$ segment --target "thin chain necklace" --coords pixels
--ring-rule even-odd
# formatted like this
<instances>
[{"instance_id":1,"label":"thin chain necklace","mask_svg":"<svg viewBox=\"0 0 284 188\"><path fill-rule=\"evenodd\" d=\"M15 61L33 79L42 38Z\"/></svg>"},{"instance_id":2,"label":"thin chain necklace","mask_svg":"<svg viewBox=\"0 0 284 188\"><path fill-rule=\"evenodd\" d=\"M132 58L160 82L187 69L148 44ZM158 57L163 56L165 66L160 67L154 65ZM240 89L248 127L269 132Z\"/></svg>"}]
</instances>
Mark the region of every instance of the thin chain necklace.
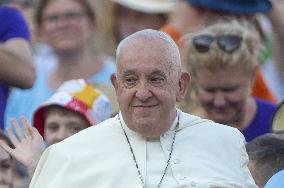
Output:
<instances>
[{"instance_id":1,"label":"thin chain necklace","mask_svg":"<svg viewBox=\"0 0 284 188\"><path fill-rule=\"evenodd\" d=\"M132 147L127 134L124 128L123 127L122 123L118 114L118 120L120 123L121 127L123 131L130 149L137 171L139 177L143 188L145 188L145 183L141 172L138 164ZM172 155L173 150L175 141L176 134L179 126L179 116L178 119L177 124L174 131L173 141L172 139L172 141L171 148L167 162L167 163L162 176L157 186L157 188L160 188L164 178L167 172L168 166L169 166Z\"/></svg>"}]
</instances>

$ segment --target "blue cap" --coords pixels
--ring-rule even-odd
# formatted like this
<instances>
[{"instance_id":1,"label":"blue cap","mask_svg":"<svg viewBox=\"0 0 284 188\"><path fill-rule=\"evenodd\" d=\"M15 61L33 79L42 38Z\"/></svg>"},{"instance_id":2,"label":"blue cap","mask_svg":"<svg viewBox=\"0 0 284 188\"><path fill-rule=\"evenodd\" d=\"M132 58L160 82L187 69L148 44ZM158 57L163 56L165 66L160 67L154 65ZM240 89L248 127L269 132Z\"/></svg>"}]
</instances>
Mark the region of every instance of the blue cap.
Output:
<instances>
[{"instance_id":1,"label":"blue cap","mask_svg":"<svg viewBox=\"0 0 284 188\"><path fill-rule=\"evenodd\" d=\"M267 12L271 10L272 6L271 2L268 0L185 0L189 3L194 6L195 6L212 10L226 12L224 13L239 14L246 14L248 15L262 12L263 13Z\"/></svg>"}]
</instances>

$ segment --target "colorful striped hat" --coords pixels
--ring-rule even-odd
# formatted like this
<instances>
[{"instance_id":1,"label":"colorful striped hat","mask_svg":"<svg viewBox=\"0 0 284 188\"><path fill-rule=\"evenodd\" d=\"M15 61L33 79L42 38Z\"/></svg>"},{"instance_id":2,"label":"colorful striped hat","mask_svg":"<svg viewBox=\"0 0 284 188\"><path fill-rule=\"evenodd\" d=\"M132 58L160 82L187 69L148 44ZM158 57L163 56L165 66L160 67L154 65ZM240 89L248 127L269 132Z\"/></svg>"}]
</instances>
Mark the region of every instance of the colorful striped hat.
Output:
<instances>
[{"instance_id":1,"label":"colorful striped hat","mask_svg":"<svg viewBox=\"0 0 284 188\"><path fill-rule=\"evenodd\" d=\"M112 109L111 108L111 104L107 97L99 90L88 84L82 78L77 80L70 80L63 83L54 94L35 111L33 118L33 124L35 128L37 128L41 135L44 135L45 113L45 109L50 106L59 106L72 111L77 112L84 116L88 122L92 125L98 124L111 116Z\"/></svg>"}]
</instances>

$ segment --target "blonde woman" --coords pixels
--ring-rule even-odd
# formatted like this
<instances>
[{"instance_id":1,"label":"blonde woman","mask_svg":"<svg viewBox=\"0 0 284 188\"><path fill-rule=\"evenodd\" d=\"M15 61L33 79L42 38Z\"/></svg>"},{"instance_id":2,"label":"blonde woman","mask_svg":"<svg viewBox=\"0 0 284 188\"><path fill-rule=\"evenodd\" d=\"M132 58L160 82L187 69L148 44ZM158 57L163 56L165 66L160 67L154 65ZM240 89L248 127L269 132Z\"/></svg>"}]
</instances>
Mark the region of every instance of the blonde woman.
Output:
<instances>
[{"instance_id":1,"label":"blonde woman","mask_svg":"<svg viewBox=\"0 0 284 188\"><path fill-rule=\"evenodd\" d=\"M187 43L187 68L190 71L196 87L196 96L204 112L206 117L220 123L230 125L239 129L245 135L247 142L258 136L271 131L271 120L276 108L276 106L268 102L252 97L251 92L255 77L257 68L259 66L260 40L252 25L245 21L241 20L228 19L214 24L192 35L188 36Z\"/></svg>"}]
</instances>

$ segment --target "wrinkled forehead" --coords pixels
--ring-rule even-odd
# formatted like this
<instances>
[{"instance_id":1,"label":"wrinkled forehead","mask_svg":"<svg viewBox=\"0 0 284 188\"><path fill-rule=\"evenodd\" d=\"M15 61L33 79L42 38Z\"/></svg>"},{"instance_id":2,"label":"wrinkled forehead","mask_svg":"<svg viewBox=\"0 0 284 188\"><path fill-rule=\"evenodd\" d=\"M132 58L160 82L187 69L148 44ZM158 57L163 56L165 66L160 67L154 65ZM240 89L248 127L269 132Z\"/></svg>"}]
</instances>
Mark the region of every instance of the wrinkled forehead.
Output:
<instances>
[{"instance_id":1,"label":"wrinkled forehead","mask_svg":"<svg viewBox=\"0 0 284 188\"><path fill-rule=\"evenodd\" d=\"M118 75L121 77L132 76L134 75L140 77L147 77L158 76L162 76L166 78L168 77L168 78L172 76L170 75L174 75L178 72L175 71L170 67L164 64L159 64L157 65L149 63L150 64L144 64L140 66L134 66L122 65L121 69L118 71Z\"/></svg>"},{"instance_id":2,"label":"wrinkled forehead","mask_svg":"<svg viewBox=\"0 0 284 188\"><path fill-rule=\"evenodd\" d=\"M118 69L118 73L121 74L123 73L124 75L129 73L136 74L151 75L156 74L160 74L169 75L172 73L177 72L177 67L173 65L175 65L175 63L172 58L165 57L163 54L147 53L143 53L147 51L147 49L146 51L142 51L134 57L132 55L126 56L121 56L121 61L119 64Z\"/></svg>"},{"instance_id":3,"label":"wrinkled forehead","mask_svg":"<svg viewBox=\"0 0 284 188\"><path fill-rule=\"evenodd\" d=\"M167 41L162 38L145 38L135 38L129 41L127 41L120 47L120 51L117 55L118 70L123 67L132 65L137 66L142 66L149 67L153 66L153 63L156 67L165 68L170 68L175 69L180 66L179 52L177 48Z\"/></svg>"}]
</instances>

